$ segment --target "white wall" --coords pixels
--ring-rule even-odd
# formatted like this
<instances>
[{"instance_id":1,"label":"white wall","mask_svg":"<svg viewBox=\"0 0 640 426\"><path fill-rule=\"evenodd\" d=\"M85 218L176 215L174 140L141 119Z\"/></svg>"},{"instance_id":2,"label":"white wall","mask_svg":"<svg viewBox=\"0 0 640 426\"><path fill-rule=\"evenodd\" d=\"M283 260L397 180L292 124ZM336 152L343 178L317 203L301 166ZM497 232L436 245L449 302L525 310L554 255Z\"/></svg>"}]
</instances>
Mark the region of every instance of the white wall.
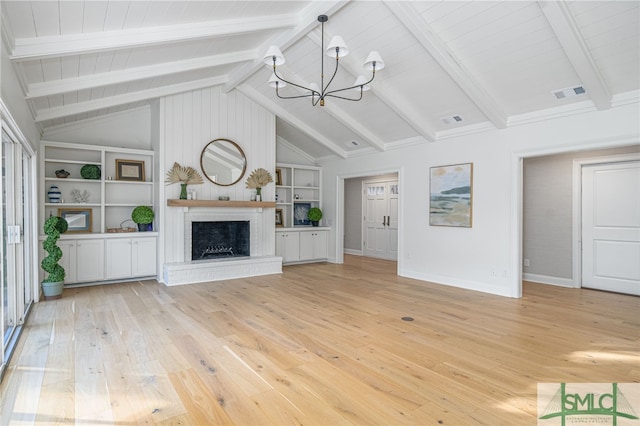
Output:
<instances>
[{"instance_id":1,"label":"white wall","mask_svg":"<svg viewBox=\"0 0 640 426\"><path fill-rule=\"evenodd\" d=\"M18 78L7 54L5 43L0 42L0 98L9 111L10 115L17 125L27 141L36 152L40 136L39 131L33 118L30 110L24 98Z\"/></svg>"},{"instance_id":2,"label":"white wall","mask_svg":"<svg viewBox=\"0 0 640 426\"><path fill-rule=\"evenodd\" d=\"M79 121L52 127L45 129L42 139L46 140L103 146L132 148L137 149L152 150L151 144L150 107L146 106L134 109Z\"/></svg>"},{"instance_id":3,"label":"white wall","mask_svg":"<svg viewBox=\"0 0 640 426\"><path fill-rule=\"evenodd\" d=\"M250 200L251 190L245 187L245 179L255 168L263 167L275 175L275 116L237 91L224 94L219 87L215 87L166 97L160 100L159 113L160 132L159 136L160 158L160 180L164 182L164 177L175 161L184 166L191 166L200 171L200 154L205 145L212 140L219 138L229 139L237 143L243 150L247 158L247 171L241 181L231 186L218 186L206 180L203 185L193 185L200 199L216 200L221 195L228 195L231 200ZM169 186L161 185L159 206L161 210L160 231L162 263L184 262L184 235L183 208L166 207L166 200L179 198L180 187L177 183ZM260 237L269 249L264 255L275 255L275 209L262 209L263 219L265 224ZM276 186L272 183L263 188L262 195L264 200L274 200Z\"/></svg>"},{"instance_id":4,"label":"white wall","mask_svg":"<svg viewBox=\"0 0 640 426\"><path fill-rule=\"evenodd\" d=\"M520 261L521 243L520 236L521 158L543 154L628 145L639 138L639 105L635 103L599 112L593 112L454 138L341 160L329 161L323 164L323 196L326 219L335 221L338 214L338 201L343 196L340 184L341 178L367 174L371 171L398 168L402 189L400 204L399 255L399 275L513 297L519 297L521 272ZM428 225L429 191L429 167L474 162L473 191L473 228L436 227ZM330 257L336 258L338 243L342 237L335 234L342 231L339 225L330 232Z\"/></svg>"}]
</instances>

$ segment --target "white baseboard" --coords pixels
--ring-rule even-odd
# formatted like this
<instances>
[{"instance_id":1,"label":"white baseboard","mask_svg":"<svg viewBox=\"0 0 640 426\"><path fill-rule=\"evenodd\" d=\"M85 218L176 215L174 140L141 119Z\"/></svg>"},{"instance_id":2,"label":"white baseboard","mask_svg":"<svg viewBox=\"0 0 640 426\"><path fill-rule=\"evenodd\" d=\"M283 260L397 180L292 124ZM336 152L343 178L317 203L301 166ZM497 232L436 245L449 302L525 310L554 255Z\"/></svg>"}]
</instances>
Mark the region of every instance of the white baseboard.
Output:
<instances>
[{"instance_id":1,"label":"white baseboard","mask_svg":"<svg viewBox=\"0 0 640 426\"><path fill-rule=\"evenodd\" d=\"M343 250L344 254L348 254L353 255L362 256L362 250L348 249L346 248Z\"/></svg>"},{"instance_id":2,"label":"white baseboard","mask_svg":"<svg viewBox=\"0 0 640 426\"><path fill-rule=\"evenodd\" d=\"M543 275L537 274L523 273L523 280L528 281L545 284L558 286L570 288L575 288L574 284L572 279L550 276Z\"/></svg>"}]
</instances>

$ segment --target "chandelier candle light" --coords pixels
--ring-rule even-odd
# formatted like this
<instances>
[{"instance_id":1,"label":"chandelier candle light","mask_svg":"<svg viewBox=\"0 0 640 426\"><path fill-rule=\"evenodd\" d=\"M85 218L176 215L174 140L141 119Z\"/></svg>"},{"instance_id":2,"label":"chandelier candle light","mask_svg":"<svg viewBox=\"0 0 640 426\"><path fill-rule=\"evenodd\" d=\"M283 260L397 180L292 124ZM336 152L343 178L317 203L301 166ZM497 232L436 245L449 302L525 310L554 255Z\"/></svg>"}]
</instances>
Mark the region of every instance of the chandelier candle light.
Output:
<instances>
[{"instance_id":1,"label":"chandelier candle light","mask_svg":"<svg viewBox=\"0 0 640 426\"><path fill-rule=\"evenodd\" d=\"M368 82L363 75L358 76L353 85L345 88L328 90L337 73L340 58L347 56L349 50L341 36L333 36L325 53L331 57L335 57L335 69L328 83L324 85L324 57L321 52L321 75L320 86L312 82L308 87L288 81L279 75L276 68L285 63L285 58L277 46L273 45L268 49L263 60L268 65L273 65L273 73L268 82L269 86L274 87L279 98L288 99L310 97L313 107L317 105L324 106L326 97L332 97L352 101L358 101L362 99L364 91L371 89L369 85L375 77L375 72L384 68L385 64L378 52L374 51L370 52L364 63L364 68L373 72ZM282 96L278 89L285 87L288 83L306 92L301 95ZM317 19L321 24L321 37L322 49L324 52L324 24L329 18L325 15L319 15ZM359 97L348 97L344 92L348 90L354 90L359 92Z\"/></svg>"}]
</instances>

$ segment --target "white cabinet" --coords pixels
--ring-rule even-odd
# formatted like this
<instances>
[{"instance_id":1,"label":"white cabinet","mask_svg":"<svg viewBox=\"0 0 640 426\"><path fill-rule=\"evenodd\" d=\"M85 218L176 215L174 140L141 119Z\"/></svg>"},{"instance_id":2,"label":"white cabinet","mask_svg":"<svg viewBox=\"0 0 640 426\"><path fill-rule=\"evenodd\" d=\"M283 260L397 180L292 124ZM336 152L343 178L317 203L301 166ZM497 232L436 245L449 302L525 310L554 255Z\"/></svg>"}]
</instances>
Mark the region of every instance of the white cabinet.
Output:
<instances>
[{"instance_id":1,"label":"white cabinet","mask_svg":"<svg viewBox=\"0 0 640 426\"><path fill-rule=\"evenodd\" d=\"M305 262L326 261L328 256L328 228L316 227L318 228L294 229L296 228L280 229L276 231L276 255L283 258L283 264Z\"/></svg>"},{"instance_id":2,"label":"white cabinet","mask_svg":"<svg viewBox=\"0 0 640 426\"><path fill-rule=\"evenodd\" d=\"M76 240L64 240L60 239L62 240L58 240L57 244L63 252L62 258L60 259L59 263L65 270L65 283L73 283L77 282L77 267L76 263L77 259L76 252Z\"/></svg>"},{"instance_id":3,"label":"white cabinet","mask_svg":"<svg viewBox=\"0 0 640 426\"><path fill-rule=\"evenodd\" d=\"M327 241L328 231L324 230L314 230L312 231L300 231L300 261L319 260L326 260L328 250Z\"/></svg>"},{"instance_id":4,"label":"white cabinet","mask_svg":"<svg viewBox=\"0 0 640 426\"><path fill-rule=\"evenodd\" d=\"M104 241L101 239L85 239L76 241L76 282L91 282L104 280Z\"/></svg>"},{"instance_id":5,"label":"white cabinet","mask_svg":"<svg viewBox=\"0 0 640 426\"><path fill-rule=\"evenodd\" d=\"M296 231L286 232L276 232L276 249L275 247L276 256L283 257L283 263L297 262L300 256L299 249L299 245L300 237L299 232Z\"/></svg>"},{"instance_id":6,"label":"white cabinet","mask_svg":"<svg viewBox=\"0 0 640 426\"><path fill-rule=\"evenodd\" d=\"M106 240L105 273L106 279L118 279L132 276L132 242L131 238L124 238L122 239L110 239Z\"/></svg>"},{"instance_id":7,"label":"white cabinet","mask_svg":"<svg viewBox=\"0 0 640 426\"><path fill-rule=\"evenodd\" d=\"M132 249L132 275L137 277L148 276L152 276L156 275L156 264L157 260L156 255L156 238L137 238L133 240Z\"/></svg>"},{"instance_id":8,"label":"white cabinet","mask_svg":"<svg viewBox=\"0 0 640 426\"><path fill-rule=\"evenodd\" d=\"M140 238L115 238L106 240L105 273L108 280L134 277L149 276L155 275L156 269L156 239L152 237L150 238L138 237Z\"/></svg>"}]
</instances>

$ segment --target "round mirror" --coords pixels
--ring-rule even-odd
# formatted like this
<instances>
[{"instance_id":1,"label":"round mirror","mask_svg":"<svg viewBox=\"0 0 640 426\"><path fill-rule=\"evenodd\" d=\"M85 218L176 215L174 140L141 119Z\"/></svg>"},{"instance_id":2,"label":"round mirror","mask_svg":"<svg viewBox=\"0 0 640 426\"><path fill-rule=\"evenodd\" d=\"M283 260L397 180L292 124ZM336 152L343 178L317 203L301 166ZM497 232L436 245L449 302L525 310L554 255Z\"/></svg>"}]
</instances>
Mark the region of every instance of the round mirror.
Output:
<instances>
[{"instance_id":1,"label":"round mirror","mask_svg":"<svg viewBox=\"0 0 640 426\"><path fill-rule=\"evenodd\" d=\"M246 159L243 150L233 141L226 139L215 139L207 144L202 151L200 162L202 172L206 178L215 184L223 186L229 186L234 184L241 180L246 170Z\"/></svg>"}]
</instances>

